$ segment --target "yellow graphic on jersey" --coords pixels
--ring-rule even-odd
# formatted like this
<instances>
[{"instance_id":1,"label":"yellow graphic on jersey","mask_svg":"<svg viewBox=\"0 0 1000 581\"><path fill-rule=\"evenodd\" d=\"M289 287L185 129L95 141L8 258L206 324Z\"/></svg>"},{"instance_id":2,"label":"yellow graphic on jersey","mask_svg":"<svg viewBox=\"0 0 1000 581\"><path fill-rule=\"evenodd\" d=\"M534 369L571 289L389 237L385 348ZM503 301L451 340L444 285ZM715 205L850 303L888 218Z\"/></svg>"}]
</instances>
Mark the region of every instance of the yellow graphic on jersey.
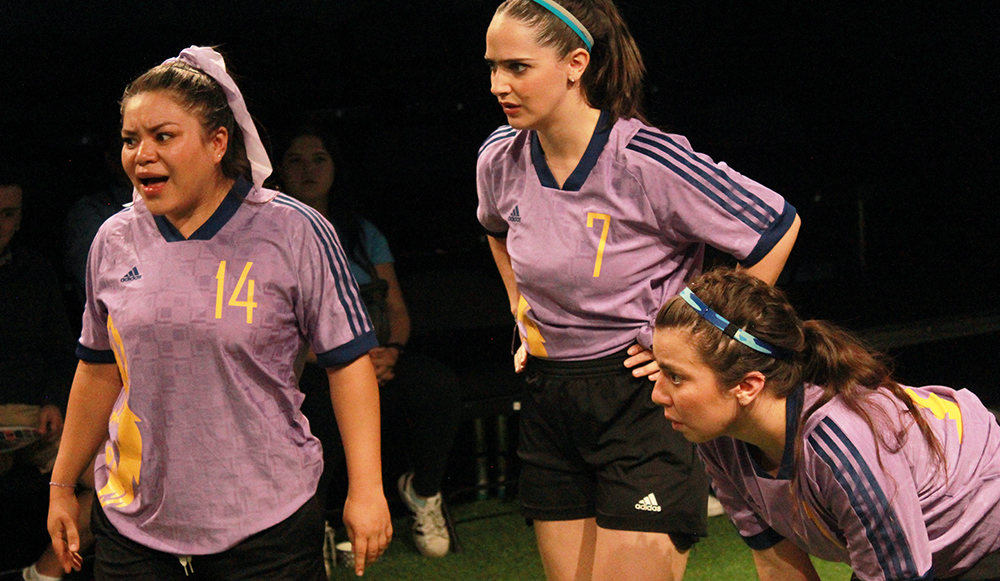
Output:
<instances>
[{"instance_id":1,"label":"yellow graphic on jersey","mask_svg":"<svg viewBox=\"0 0 1000 581\"><path fill-rule=\"evenodd\" d=\"M130 385L127 362L121 338L109 314L107 326L123 383L124 396L115 406L109 419L109 429L117 426L117 437L108 441L105 448L105 459L108 470L108 483L98 491L100 501L103 507L123 507L129 505L134 499L134 488L140 481L142 450L142 438L138 428L139 419L128 406Z\"/></svg>"},{"instance_id":2,"label":"yellow graphic on jersey","mask_svg":"<svg viewBox=\"0 0 1000 581\"><path fill-rule=\"evenodd\" d=\"M841 549L846 549L844 543L830 533L826 524L814 511L805 500L799 500L802 508L810 520L812 520L817 528L828 540Z\"/></svg>"},{"instance_id":3,"label":"yellow graphic on jersey","mask_svg":"<svg viewBox=\"0 0 1000 581\"><path fill-rule=\"evenodd\" d=\"M228 302L229 306L246 307L246 320L247 324L252 324L253 320L253 309L259 305L254 300L255 281L247 278L253 262L247 262L237 283L236 287L231 296ZM215 319L221 319L222 315L224 288L226 269L226 261L222 260L218 268L216 277L217 283L215 314ZM247 300L241 300L238 299L246 282L247 288Z\"/></svg>"},{"instance_id":4,"label":"yellow graphic on jersey","mask_svg":"<svg viewBox=\"0 0 1000 581\"><path fill-rule=\"evenodd\" d=\"M601 220L603 225L598 247L593 274L595 278L600 276L604 252L609 231L611 217L607 214L589 212L587 216L587 228L594 228L594 220Z\"/></svg>"},{"instance_id":5,"label":"yellow graphic on jersey","mask_svg":"<svg viewBox=\"0 0 1000 581\"><path fill-rule=\"evenodd\" d=\"M526 301L523 296L520 296L517 312L517 319L520 323L519 327L522 341L526 346L528 353L537 357L547 357L547 351L544 344L545 340L542 336L538 328L537 324L528 318L527 313L531 308Z\"/></svg>"},{"instance_id":6,"label":"yellow graphic on jersey","mask_svg":"<svg viewBox=\"0 0 1000 581\"><path fill-rule=\"evenodd\" d=\"M961 444L963 436L963 423L961 411L957 403L943 399L937 395L932 393L925 399L918 395L911 388L906 388L905 390L917 406L928 410L937 418L943 420L950 419L956 422L958 436Z\"/></svg>"}]
</instances>

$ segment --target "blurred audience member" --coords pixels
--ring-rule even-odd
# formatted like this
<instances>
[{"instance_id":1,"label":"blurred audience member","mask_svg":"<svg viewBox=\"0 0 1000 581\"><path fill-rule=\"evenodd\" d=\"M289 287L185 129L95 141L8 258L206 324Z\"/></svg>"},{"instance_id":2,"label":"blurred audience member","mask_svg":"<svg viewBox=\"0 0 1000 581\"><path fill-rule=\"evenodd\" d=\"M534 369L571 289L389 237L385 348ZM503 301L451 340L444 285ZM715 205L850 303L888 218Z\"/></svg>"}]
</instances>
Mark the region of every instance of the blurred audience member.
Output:
<instances>
[{"instance_id":1,"label":"blurred audience member","mask_svg":"<svg viewBox=\"0 0 1000 581\"><path fill-rule=\"evenodd\" d=\"M92 242L99 228L105 220L122 209L124 205L132 201L132 187L122 167L120 156L121 144L120 139L109 139L103 155L106 166L104 181L106 186L77 200L70 209L66 218L66 236L64 254L64 267L71 278L72 285L81 307L85 301L85 280L88 254Z\"/></svg>"},{"instance_id":2,"label":"blurred audience member","mask_svg":"<svg viewBox=\"0 0 1000 581\"><path fill-rule=\"evenodd\" d=\"M339 148L333 136L325 127L302 126L293 133L281 157L281 177L286 193L316 209L334 225L377 332L380 345L369 352L379 381L384 426L402 426L407 443L411 468L397 480L400 496L414 515L413 534L416 547L424 556L441 557L448 553L450 541L442 511L441 488L458 421L459 385L455 373L442 363L407 349L406 344L410 336L410 318L396 275L393 258L384 235L371 223L357 213L345 176ZM313 365L308 365L299 384L307 397L303 407L317 436L323 441L328 472L339 461L333 453L338 448L336 428L332 426L329 399Z\"/></svg>"},{"instance_id":3,"label":"blurred audience member","mask_svg":"<svg viewBox=\"0 0 1000 581\"><path fill-rule=\"evenodd\" d=\"M0 570L22 565L37 554L48 541L45 518L48 498L48 483L63 428L63 412L73 373L73 338L55 271L42 254L13 240L21 222L23 197L20 179L0 174L0 306L0 412L0 426L4 427L3 447L0 452L0 546L4 547ZM61 579L62 568L50 544L40 558L21 573L24 579ZM81 530L89 537L89 507L93 497L93 470L82 475L78 493L81 503Z\"/></svg>"}]
</instances>

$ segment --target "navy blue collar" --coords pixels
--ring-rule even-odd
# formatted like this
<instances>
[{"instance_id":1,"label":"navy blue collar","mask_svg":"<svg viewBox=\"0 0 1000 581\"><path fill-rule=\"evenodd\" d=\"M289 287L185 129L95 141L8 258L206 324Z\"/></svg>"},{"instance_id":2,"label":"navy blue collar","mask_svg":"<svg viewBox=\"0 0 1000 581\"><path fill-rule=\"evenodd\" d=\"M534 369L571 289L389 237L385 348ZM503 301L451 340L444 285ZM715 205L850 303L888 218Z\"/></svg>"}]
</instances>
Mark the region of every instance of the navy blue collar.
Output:
<instances>
[{"instance_id":1,"label":"navy blue collar","mask_svg":"<svg viewBox=\"0 0 1000 581\"><path fill-rule=\"evenodd\" d=\"M236 181L220 205L208 220L186 239L181 234L164 216L153 216L156 225L161 234L167 242L174 242L188 240L210 240L235 214L252 187L251 183L241 176Z\"/></svg>"},{"instance_id":2,"label":"navy blue collar","mask_svg":"<svg viewBox=\"0 0 1000 581\"><path fill-rule=\"evenodd\" d=\"M795 450L795 442L804 400L804 385L799 385L786 398L786 425L785 444L781 464L775 478L781 480L790 480L794 474ZM755 454L751 452L750 457L755 471L758 477L767 478L773 478L759 464L755 458ZM744 445L750 450L761 453L755 446L745 443Z\"/></svg>"},{"instance_id":3,"label":"navy blue collar","mask_svg":"<svg viewBox=\"0 0 1000 581\"><path fill-rule=\"evenodd\" d=\"M565 191L579 191L595 165L609 138L613 124L609 124L609 112L602 110L593 135L584 154L579 163L563 185L561 189ZM560 189L548 166L536 132L532 131L530 135L531 158L542 187L554 189Z\"/></svg>"}]
</instances>

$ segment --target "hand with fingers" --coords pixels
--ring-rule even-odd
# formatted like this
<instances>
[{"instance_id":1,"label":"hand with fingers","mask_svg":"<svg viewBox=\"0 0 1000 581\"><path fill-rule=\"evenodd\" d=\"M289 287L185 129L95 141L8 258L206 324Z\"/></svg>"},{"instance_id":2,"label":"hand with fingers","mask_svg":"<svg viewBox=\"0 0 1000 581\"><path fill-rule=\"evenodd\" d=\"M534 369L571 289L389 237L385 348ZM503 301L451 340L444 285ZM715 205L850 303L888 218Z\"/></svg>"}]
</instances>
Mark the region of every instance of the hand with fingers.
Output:
<instances>
[{"instance_id":1,"label":"hand with fingers","mask_svg":"<svg viewBox=\"0 0 1000 581\"><path fill-rule=\"evenodd\" d=\"M344 507L344 515L343 520L353 547L355 572L358 576L362 576L366 567L376 561L387 549L393 533L390 515L384 495L379 494L375 497L365 500L354 499L350 493Z\"/></svg>"},{"instance_id":2,"label":"hand with fingers","mask_svg":"<svg viewBox=\"0 0 1000 581\"><path fill-rule=\"evenodd\" d=\"M44 405L39 412L39 431L46 441L56 441L61 436L64 424L64 420L61 412L58 407L51 405Z\"/></svg>"},{"instance_id":3,"label":"hand with fingers","mask_svg":"<svg viewBox=\"0 0 1000 581\"><path fill-rule=\"evenodd\" d=\"M514 355L514 369L517 374L523 372L526 366L527 358L528 355L524 343L517 348L517 349Z\"/></svg>"},{"instance_id":4,"label":"hand with fingers","mask_svg":"<svg viewBox=\"0 0 1000 581\"><path fill-rule=\"evenodd\" d=\"M80 509L75 492L72 488L57 486L50 486L50 503L48 517L48 528L51 538L53 548L65 572L79 571L82 564L82 559L79 553L80 547L80 537L77 525Z\"/></svg>"},{"instance_id":5,"label":"hand with fingers","mask_svg":"<svg viewBox=\"0 0 1000 581\"><path fill-rule=\"evenodd\" d=\"M625 366L631 369L634 377L646 377L651 381L655 382L660 376L660 371L653 354L651 350L643 347L636 343L628 348L627 352L629 356L624 362Z\"/></svg>"}]
</instances>

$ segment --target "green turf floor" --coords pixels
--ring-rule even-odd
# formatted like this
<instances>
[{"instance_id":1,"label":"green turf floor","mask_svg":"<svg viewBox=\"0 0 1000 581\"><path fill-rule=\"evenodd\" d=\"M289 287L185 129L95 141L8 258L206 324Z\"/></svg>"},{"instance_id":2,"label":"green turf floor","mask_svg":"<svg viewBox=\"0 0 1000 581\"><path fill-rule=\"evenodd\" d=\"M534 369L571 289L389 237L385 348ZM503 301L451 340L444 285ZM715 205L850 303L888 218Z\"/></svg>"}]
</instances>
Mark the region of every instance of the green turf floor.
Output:
<instances>
[{"instance_id":1,"label":"green turf floor","mask_svg":"<svg viewBox=\"0 0 1000 581\"><path fill-rule=\"evenodd\" d=\"M427 580L513 580L544 580L544 573L536 550L533 532L518 514L514 503L492 499L455 506L452 511L464 550L461 554L452 554L440 559L428 559L419 555L412 542L407 518L394 519L395 539L383 558L366 572L365 579L418 581ZM756 576L750 552L725 517L717 517L709 520L709 536L695 547L689 561L684 581L732 581L755 580ZM848 581L852 573L846 565L816 561L817 568L823 581ZM353 570L337 569L331 580L354 579Z\"/></svg>"}]
</instances>

